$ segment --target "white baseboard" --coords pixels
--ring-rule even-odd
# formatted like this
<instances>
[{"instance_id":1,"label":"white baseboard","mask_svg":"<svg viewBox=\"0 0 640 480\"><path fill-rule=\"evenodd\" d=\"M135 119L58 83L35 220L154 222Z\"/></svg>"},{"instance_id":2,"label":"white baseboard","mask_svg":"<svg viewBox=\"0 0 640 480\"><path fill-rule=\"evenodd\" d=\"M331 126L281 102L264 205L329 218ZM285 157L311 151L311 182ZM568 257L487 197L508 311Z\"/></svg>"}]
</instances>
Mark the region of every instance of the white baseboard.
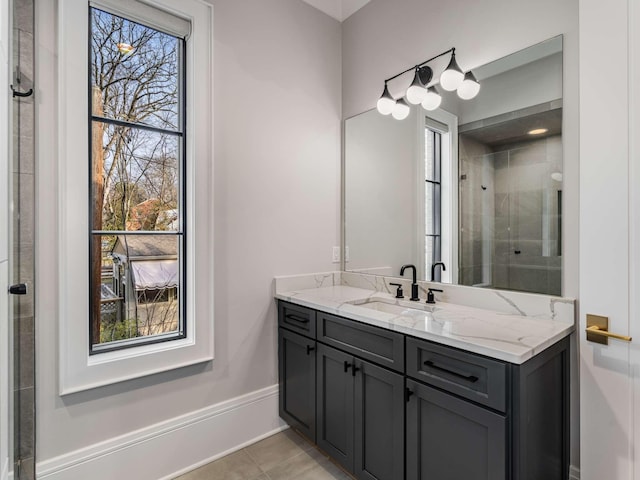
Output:
<instances>
[{"instance_id":1,"label":"white baseboard","mask_svg":"<svg viewBox=\"0 0 640 480\"><path fill-rule=\"evenodd\" d=\"M569 480L580 480L580 469L576 467L572 466L570 466L569 475Z\"/></svg>"},{"instance_id":2,"label":"white baseboard","mask_svg":"<svg viewBox=\"0 0 640 480\"><path fill-rule=\"evenodd\" d=\"M176 418L50 459L38 463L36 468L38 480L112 480L117 478L143 480L171 479L286 428L286 424L278 417L278 384Z\"/></svg>"}]
</instances>

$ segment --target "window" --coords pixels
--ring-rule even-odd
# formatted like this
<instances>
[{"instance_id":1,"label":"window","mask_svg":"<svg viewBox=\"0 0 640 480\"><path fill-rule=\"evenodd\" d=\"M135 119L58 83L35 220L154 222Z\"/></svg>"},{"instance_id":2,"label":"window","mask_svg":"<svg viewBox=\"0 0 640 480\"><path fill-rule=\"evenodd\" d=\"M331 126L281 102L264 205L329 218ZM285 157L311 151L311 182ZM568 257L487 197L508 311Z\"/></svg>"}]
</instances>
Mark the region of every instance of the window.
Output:
<instances>
[{"instance_id":1,"label":"window","mask_svg":"<svg viewBox=\"0 0 640 480\"><path fill-rule=\"evenodd\" d=\"M57 82L41 82L43 106L38 117L43 124L57 123L56 182L42 187L56 191L56 218L42 220L56 232L57 257L51 260L58 272L59 392L63 395L207 361L213 360L213 103L213 6L199 0L94 0L66 0L51 7L57 9L56 64L47 71ZM52 139L43 134L38 140L40 152L52 148Z\"/></svg>"},{"instance_id":2,"label":"window","mask_svg":"<svg viewBox=\"0 0 640 480\"><path fill-rule=\"evenodd\" d=\"M117 348L125 348L145 343L181 338L185 335L183 290L185 225L184 219L185 169L184 89L183 84L185 69L184 39L92 6L89 10L89 49L90 169L91 200L90 213L90 352L94 354ZM114 291L109 284L122 285Z\"/></svg>"},{"instance_id":3,"label":"window","mask_svg":"<svg viewBox=\"0 0 640 480\"><path fill-rule=\"evenodd\" d=\"M420 266L424 271L424 278L431 280L432 266L438 262L442 262L444 267L433 269L434 281L446 283L457 282L458 267L457 246L457 184L458 167L455 161L457 148L457 126L458 120L456 116L442 109L438 109L427 116L419 116L419 126L423 141L418 159L417 180L420 184L417 190L419 197L423 199L416 219L422 244L419 246Z\"/></svg>"},{"instance_id":4,"label":"window","mask_svg":"<svg viewBox=\"0 0 640 480\"><path fill-rule=\"evenodd\" d=\"M442 148L442 136L440 132L427 126L425 130L425 272L430 273L434 263L441 261L441 247L442 243L441 224L442 186L441 182ZM433 281L441 281L441 272L436 268Z\"/></svg>"}]
</instances>

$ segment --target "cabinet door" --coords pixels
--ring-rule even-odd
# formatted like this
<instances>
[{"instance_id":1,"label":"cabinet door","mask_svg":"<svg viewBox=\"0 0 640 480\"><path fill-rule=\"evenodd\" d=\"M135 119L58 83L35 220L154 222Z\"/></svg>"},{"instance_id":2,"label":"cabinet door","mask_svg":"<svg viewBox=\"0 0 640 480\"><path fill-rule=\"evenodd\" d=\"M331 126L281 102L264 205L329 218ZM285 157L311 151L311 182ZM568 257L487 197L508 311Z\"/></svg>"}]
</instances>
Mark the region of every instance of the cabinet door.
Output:
<instances>
[{"instance_id":1,"label":"cabinet door","mask_svg":"<svg viewBox=\"0 0 640 480\"><path fill-rule=\"evenodd\" d=\"M280 415L285 421L315 442L316 406L315 383L316 362L315 347L315 341L281 328L279 332L279 411Z\"/></svg>"},{"instance_id":2,"label":"cabinet door","mask_svg":"<svg viewBox=\"0 0 640 480\"><path fill-rule=\"evenodd\" d=\"M353 413L354 399L354 379L352 375L353 357L330 347L318 343L317 364L317 445L349 471L353 471L354 461L354 417Z\"/></svg>"},{"instance_id":3,"label":"cabinet door","mask_svg":"<svg viewBox=\"0 0 640 480\"><path fill-rule=\"evenodd\" d=\"M354 472L357 478L365 480L395 480L404 478L404 377L364 361L355 359L356 370L351 373L355 375L355 459Z\"/></svg>"},{"instance_id":4,"label":"cabinet door","mask_svg":"<svg viewBox=\"0 0 640 480\"><path fill-rule=\"evenodd\" d=\"M407 480L458 480L462 479L485 480L504 480L506 476L506 421L504 417L472 403L407 379L407 386L412 393L407 404L406 430L407 434Z\"/></svg>"}]
</instances>

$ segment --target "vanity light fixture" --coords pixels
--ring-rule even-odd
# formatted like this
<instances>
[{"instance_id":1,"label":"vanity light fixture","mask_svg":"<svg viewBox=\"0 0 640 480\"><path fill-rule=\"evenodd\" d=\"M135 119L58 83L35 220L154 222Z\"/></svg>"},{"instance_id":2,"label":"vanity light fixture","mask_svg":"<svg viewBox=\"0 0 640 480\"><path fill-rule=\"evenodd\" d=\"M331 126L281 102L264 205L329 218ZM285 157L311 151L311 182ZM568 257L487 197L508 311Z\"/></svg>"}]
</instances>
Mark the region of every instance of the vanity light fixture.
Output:
<instances>
[{"instance_id":1,"label":"vanity light fixture","mask_svg":"<svg viewBox=\"0 0 640 480\"><path fill-rule=\"evenodd\" d=\"M415 70L415 74L413 82L407 90L406 97L409 103L417 105L422 103L428 92L426 85L427 85L433 76L433 72L431 68L427 66L417 67L416 65Z\"/></svg>"},{"instance_id":2,"label":"vanity light fixture","mask_svg":"<svg viewBox=\"0 0 640 480\"><path fill-rule=\"evenodd\" d=\"M420 79L418 71L419 70L416 66L414 79L412 83L407 90L406 97L409 103L416 105L420 104L427 92L426 88Z\"/></svg>"},{"instance_id":3,"label":"vanity light fixture","mask_svg":"<svg viewBox=\"0 0 640 480\"><path fill-rule=\"evenodd\" d=\"M403 97L397 100L392 112L393 119L401 120L406 119L410 112L410 106Z\"/></svg>"},{"instance_id":4,"label":"vanity light fixture","mask_svg":"<svg viewBox=\"0 0 640 480\"><path fill-rule=\"evenodd\" d=\"M537 128L532 130L531 130L527 133L530 135L540 135L545 133L549 131L548 130L547 128Z\"/></svg>"},{"instance_id":5,"label":"vanity light fixture","mask_svg":"<svg viewBox=\"0 0 640 480\"><path fill-rule=\"evenodd\" d=\"M440 77L440 84L442 88L448 91L452 91L457 89L462 83L465 77L463 72L457 63L455 56L455 49L453 49L450 61L446 69L442 73Z\"/></svg>"},{"instance_id":6,"label":"vanity light fixture","mask_svg":"<svg viewBox=\"0 0 640 480\"><path fill-rule=\"evenodd\" d=\"M385 80L385 84L382 96L380 98L377 103L377 111L383 115L388 115L392 113L396 104L395 99L391 95L388 89L387 83Z\"/></svg>"},{"instance_id":7,"label":"vanity light fixture","mask_svg":"<svg viewBox=\"0 0 640 480\"><path fill-rule=\"evenodd\" d=\"M480 85L476 78L471 71L470 71L465 74L464 79L460 86L458 87L457 92L458 96L462 99L467 100L474 98L479 93L480 89Z\"/></svg>"},{"instance_id":8,"label":"vanity light fixture","mask_svg":"<svg viewBox=\"0 0 640 480\"><path fill-rule=\"evenodd\" d=\"M422 106L425 110L432 111L438 108L442 102L442 98L435 86L430 86L427 90L427 94L422 102Z\"/></svg>"},{"instance_id":9,"label":"vanity light fixture","mask_svg":"<svg viewBox=\"0 0 640 480\"><path fill-rule=\"evenodd\" d=\"M433 70L426 64L436 59L451 53L451 58L447 67L440 77L440 84L445 90L452 91L457 89L459 97L466 100L474 98L480 90L480 84L471 71L463 73L455 58L455 47L395 75L385 80L385 85L382 95L377 103L377 110L384 115L392 114L393 117L400 120L406 118L410 112L410 104L416 105L421 104L425 110L435 110L441 105L442 97L433 85L428 85L433 76ZM404 96L396 101L390 93L388 87L388 82L412 71L414 72L414 77Z\"/></svg>"}]
</instances>

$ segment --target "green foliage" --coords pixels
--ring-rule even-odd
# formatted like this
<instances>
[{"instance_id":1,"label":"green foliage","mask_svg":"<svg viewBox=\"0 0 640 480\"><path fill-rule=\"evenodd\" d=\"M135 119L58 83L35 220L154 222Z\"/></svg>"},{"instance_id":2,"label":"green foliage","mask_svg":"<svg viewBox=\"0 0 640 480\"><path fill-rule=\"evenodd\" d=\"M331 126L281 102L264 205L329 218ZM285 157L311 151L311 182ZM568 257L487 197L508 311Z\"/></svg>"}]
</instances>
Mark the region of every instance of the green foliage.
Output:
<instances>
[{"instance_id":1,"label":"green foliage","mask_svg":"<svg viewBox=\"0 0 640 480\"><path fill-rule=\"evenodd\" d=\"M109 322L102 322L100 332L100 343L103 343L134 338L138 336L136 319L125 319L121 321Z\"/></svg>"}]
</instances>

